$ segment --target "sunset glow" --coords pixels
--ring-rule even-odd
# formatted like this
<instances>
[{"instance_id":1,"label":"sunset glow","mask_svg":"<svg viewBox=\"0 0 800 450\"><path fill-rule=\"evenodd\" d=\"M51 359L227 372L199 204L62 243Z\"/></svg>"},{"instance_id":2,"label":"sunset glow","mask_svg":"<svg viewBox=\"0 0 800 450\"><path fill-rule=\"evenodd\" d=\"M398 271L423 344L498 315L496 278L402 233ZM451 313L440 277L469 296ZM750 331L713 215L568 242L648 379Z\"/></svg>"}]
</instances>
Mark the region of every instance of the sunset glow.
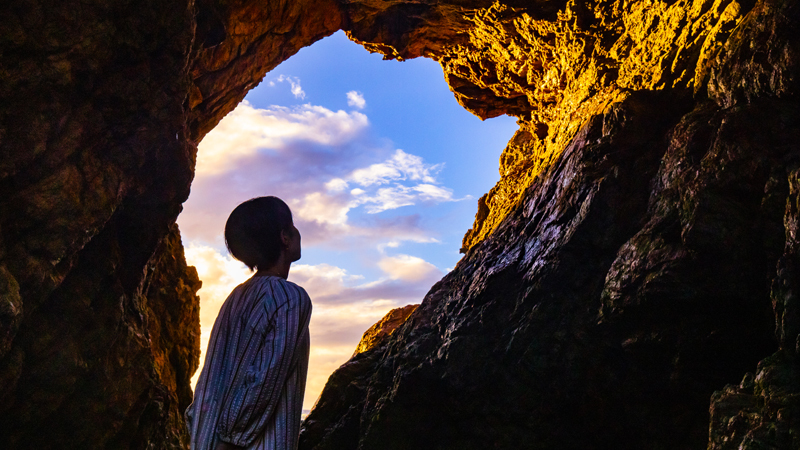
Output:
<instances>
[{"instance_id":1,"label":"sunset glow","mask_svg":"<svg viewBox=\"0 0 800 450\"><path fill-rule=\"evenodd\" d=\"M478 198L499 179L497 157L516 128L513 118L505 117L482 122L461 108L450 93L437 64L431 60L385 61L351 42L341 32L305 49L267 75L260 85L200 143L192 192L179 219L188 264L196 266L203 286L199 293L201 304L201 347L204 352L219 308L233 287L252 276L250 270L227 254L222 236L225 220L234 206L254 196L275 195L285 200L293 210L295 224L302 234L303 258L293 265L288 279L307 289L314 305L311 326L312 349L304 408L312 407L330 373L351 356L363 332L393 308L420 302L430 287L458 262L462 234L472 225Z\"/></svg>"}]
</instances>

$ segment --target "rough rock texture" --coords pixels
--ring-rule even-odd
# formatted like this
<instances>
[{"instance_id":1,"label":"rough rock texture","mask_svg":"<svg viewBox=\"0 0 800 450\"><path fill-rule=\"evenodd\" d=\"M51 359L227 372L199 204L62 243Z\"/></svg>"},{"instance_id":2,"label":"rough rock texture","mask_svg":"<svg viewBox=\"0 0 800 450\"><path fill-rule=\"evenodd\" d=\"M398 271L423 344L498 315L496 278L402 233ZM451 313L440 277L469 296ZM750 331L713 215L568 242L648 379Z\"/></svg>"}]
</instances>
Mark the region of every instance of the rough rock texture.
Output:
<instances>
[{"instance_id":1,"label":"rough rock texture","mask_svg":"<svg viewBox=\"0 0 800 450\"><path fill-rule=\"evenodd\" d=\"M738 386L727 386L722 392L716 392L712 398L711 418L709 450L800 449L800 437L797 432L800 427L800 373L796 356L787 352L781 351L761 362L758 368L757 375L747 374Z\"/></svg>"},{"instance_id":2,"label":"rough rock texture","mask_svg":"<svg viewBox=\"0 0 800 450\"><path fill-rule=\"evenodd\" d=\"M173 225L157 252L157 263L152 267L153 272L145 289L146 303L147 330L155 367L154 379L158 380L159 395L158 402L149 401L147 406L158 419L155 424L149 423L153 419L139 420L140 424L147 424L146 434L140 427L136 437L142 444L159 442L168 433L176 433L175 437L169 436L169 442L185 444L188 436L184 434L183 413L192 401L191 378L199 365L200 350L197 343L200 338L199 309L199 299L196 294L202 285L193 266L187 267L177 225ZM185 445L175 445L180 448Z\"/></svg>"},{"instance_id":3,"label":"rough rock texture","mask_svg":"<svg viewBox=\"0 0 800 450\"><path fill-rule=\"evenodd\" d=\"M800 361L798 354L800 343L800 316L799 296L800 292L800 240L800 172L795 168L789 175L789 195L784 218L786 230L786 244L783 255L778 262L776 275L773 280L771 293L776 323L776 335L781 347L779 351L759 363L756 374L748 373L738 386L727 386L712 397L709 450L783 448L790 449L800 448Z\"/></svg>"},{"instance_id":4,"label":"rough rock texture","mask_svg":"<svg viewBox=\"0 0 800 450\"><path fill-rule=\"evenodd\" d=\"M0 448L169 448L183 445L180 410L188 401L187 385L197 354L196 276L183 265L173 224L189 191L197 143L271 69L304 46L341 28L363 46L391 58L428 57L439 61L457 101L482 118L510 113L521 126L501 156L501 181L479 203L476 223L464 239L465 256L385 344L356 356L359 370L341 372L341 386L354 377L360 381L340 408L345 421L316 422L348 440L340 449L475 448L700 448L712 446L797 445L796 386L798 311L797 213L799 37L793 28L800 19L796 0L541 1L433 0L168 0L8 0L0 4ZM752 369L758 373L734 387Z\"/></svg>"},{"instance_id":5,"label":"rough rock texture","mask_svg":"<svg viewBox=\"0 0 800 450\"><path fill-rule=\"evenodd\" d=\"M420 305L408 305L404 307L393 309L386 314L381 320L376 323L365 332L357 346L353 356L370 350L385 343L389 336L401 325L405 322L410 315Z\"/></svg>"},{"instance_id":6,"label":"rough rock texture","mask_svg":"<svg viewBox=\"0 0 800 450\"><path fill-rule=\"evenodd\" d=\"M123 1L91 0L11 0L0 2L0 448L184 448L182 411L191 399L189 379L197 364L199 327L196 271L186 268L176 230L170 230L188 194L193 173L197 141L270 69L302 47L335 30L340 22L315 23L313 13L327 21L329 9L308 8L308 2ZM159 252L160 245L172 254L171 266ZM301 11L313 11L301 20Z\"/></svg>"},{"instance_id":7,"label":"rough rock texture","mask_svg":"<svg viewBox=\"0 0 800 450\"><path fill-rule=\"evenodd\" d=\"M185 104L194 142L198 141L244 98L247 91L256 86L267 72L302 48L340 29L345 18L340 11L340 7L335 0L294 1L290 0L257 1L249 0L196 0L197 26L190 70L191 79L189 93Z\"/></svg>"},{"instance_id":8,"label":"rough rock texture","mask_svg":"<svg viewBox=\"0 0 800 450\"><path fill-rule=\"evenodd\" d=\"M691 105L666 93L638 93L586 125L559 160L529 190L526 201L488 238L470 251L452 272L433 288L421 306L393 336L365 390L359 426L359 448L514 448L524 441L527 448L703 448L708 438L708 404L713 391L738 379L776 348L768 285L783 244L783 211L788 192L788 174L775 169L800 132L796 127L782 142L774 140L774 112L786 106L780 101L721 112L712 104ZM797 127L798 109L790 103L781 123ZM750 142L771 144L769 153L751 152ZM687 150L693 152L693 165L686 158Z\"/></svg>"},{"instance_id":9,"label":"rough rock texture","mask_svg":"<svg viewBox=\"0 0 800 450\"><path fill-rule=\"evenodd\" d=\"M144 448L155 444L156 448L184 448L187 442L181 413L191 401L190 379L199 362L199 300L195 294L201 286L195 268L186 266L177 226L173 225L145 267L148 281L129 299L124 296L124 285L114 276L119 268L112 262L104 262L108 253L120 259L119 236L99 236L90 243L76 266L86 269L72 272L50 298L23 325L0 370L3 392L0 448Z\"/></svg>"},{"instance_id":10,"label":"rough rock texture","mask_svg":"<svg viewBox=\"0 0 800 450\"><path fill-rule=\"evenodd\" d=\"M352 358L333 373L326 384L312 411L303 423L301 434L300 448L332 449L354 448L358 445L360 416L364 401L365 391L375 365L394 331L403 324L419 305L408 305L392 310L365 332Z\"/></svg>"},{"instance_id":11,"label":"rough rock texture","mask_svg":"<svg viewBox=\"0 0 800 450\"><path fill-rule=\"evenodd\" d=\"M183 105L186 67L193 34L193 14L190 2L9 1L0 6L0 225L0 448L145 448L154 437L158 448L182 447L180 417L174 414L186 400L186 385L176 397L175 384L183 384L196 363L196 340L190 337L197 319L196 302L197 275L186 268L176 231L170 231L192 179L194 145L187 139ZM154 267L165 258L156 251L163 241L176 259L162 278L165 288L182 296L159 295L159 302L173 302L148 309L147 280L158 276ZM175 322L150 314L165 309L179 311ZM173 369L166 370L159 354L175 358ZM150 327L160 331L162 342L153 341ZM168 343L172 331L182 339Z\"/></svg>"},{"instance_id":12,"label":"rough rock texture","mask_svg":"<svg viewBox=\"0 0 800 450\"><path fill-rule=\"evenodd\" d=\"M638 3L586 5L582 14L572 2L549 16L535 7L517 10L497 5L476 14L485 24L472 29L467 46L475 45L477 33L487 40L481 52L473 49L472 84L461 93L446 60L440 56L448 80L462 104L482 116L496 113L471 103L475 98L519 116L521 128L504 153L502 165L517 153L523 176L512 175L480 202L476 226L465 239L466 256L429 294L378 357L366 387L354 392L340 414L353 417L360 408L359 421L331 421L329 430L347 438L335 448L371 449L600 448L662 449L701 448L727 440L733 448L748 438L784 448L797 448L795 343L796 339L794 233L800 116L796 93L798 43L789 25L799 17L795 2ZM506 52L507 67L516 60L531 59L532 50L515 47L536 17L554 22L552 70L560 84L551 88L552 101L494 102L491 96L514 97L479 86L480 75L497 71L484 85L511 85L501 66L487 61L493 50ZM714 394L778 350L759 367L758 387L748 384L747 401L731 401L733 388ZM611 31L595 39L575 32L594 28ZM303 439L304 449L333 447ZM518 89L529 99L545 91ZM733 425L726 417L750 417ZM362 371L352 376L362 387ZM551 71L546 58L541 71Z\"/></svg>"}]
</instances>

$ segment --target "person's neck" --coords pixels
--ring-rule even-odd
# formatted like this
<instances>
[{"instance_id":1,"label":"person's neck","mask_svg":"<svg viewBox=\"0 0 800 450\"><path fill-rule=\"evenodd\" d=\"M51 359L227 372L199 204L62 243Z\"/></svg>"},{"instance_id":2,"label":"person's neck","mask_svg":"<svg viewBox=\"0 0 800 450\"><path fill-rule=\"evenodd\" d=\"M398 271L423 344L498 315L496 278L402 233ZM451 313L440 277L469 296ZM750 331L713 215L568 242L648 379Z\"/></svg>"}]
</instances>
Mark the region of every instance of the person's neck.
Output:
<instances>
[{"instance_id":1,"label":"person's neck","mask_svg":"<svg viewBox=\"0 0 800 450\"><path fill-rule=\"evenodd\" d=\"M284 279L288 278L291 262L285 261L282 256L276 263L268 267L259 269L254 276L276 276Z\"/></svg>"}]
</instances>

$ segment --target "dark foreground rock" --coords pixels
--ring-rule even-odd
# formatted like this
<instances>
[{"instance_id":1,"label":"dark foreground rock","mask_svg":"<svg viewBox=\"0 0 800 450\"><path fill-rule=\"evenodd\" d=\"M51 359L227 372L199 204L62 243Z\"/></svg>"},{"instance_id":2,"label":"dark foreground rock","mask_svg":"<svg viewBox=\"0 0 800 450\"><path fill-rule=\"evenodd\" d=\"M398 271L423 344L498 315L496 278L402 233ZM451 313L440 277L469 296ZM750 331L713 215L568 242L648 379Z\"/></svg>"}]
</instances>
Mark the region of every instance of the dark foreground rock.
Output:
<instances>
[{"instance_id":1,"label":"dark foreground rock","mask_svg":"<svg viewBox=\"0 0 800 450\"><path fill-rule=\"evenodd\" d=\"M756 375L748 373L739 385L729 385L722 391L716 392L712 398L709 450L800 449L800 437L797 432L800 427L800 365L796 356L786 351L780 351L760 363Z\"/></svg>"},{"instance_id":2,"label":"dark foreground rock","mask_svg":"<svg viewBox=\"0 0 800 450\"><path fill-rule=\"evenodd\" d=\"M795 168L789 175L789 193L784 220L786 231L786 242L784 253L778 262L771 292L776 324L776 336L782 349L760 362L755 373L747 373L739 385L730 385L715 393L712 399L709 450L741 449L745 450L771 448L784 449L800 449L800 364L800 338L798 331L800 308L800 259L800 233L800 172Z\"/></svg>"},{"instance_id":3,"label":"dark foreground rock","mask_svg":"<svg viewBox=\"0 0 800 450\"><path fill-rule=\"evenodd\" d=\"M358 445L360 416L363 406L366 388L375 366L390 337L399 326L403 324L419 305L409 305L392 310L365 332L351 359L334 372L326 383L325 387L311 412L304 422L301 431L301 448L335 449L344 448L353 448Z\"/></svg>"},{"instance_id":4,"label":"dark foreground rock","mask_svg":"<svg viewBox=\"0 0 800 450\"><path fill-rule=\"evenodd\" d=\"M129 300L123 296L124 286L114 277L116 266L107 259L121 258L112 236L95 238L73 272L52 296L52 303L43 305L20 330L23 339L18 339L0 370L5 393L0 408L1 418L0 448L147 448L157 442L157 448L185 448L188 444L181 414L191 401L190 379L199 362L199 312L196 291L201 287L196 270L186 265L177 225L173 225L146 266L149 281Z\"/></svg>"},{"instance_id":5,"label":"dark foreground rock","mask_svg":"<svg viewBox=\"0 0 800 450\"><path fill-rule=\"evenodd\" d=\"M590 123L496 232L476 247L435 287L378 358L368 383L357 400L364 402L357 425L359 438L353 449L613 448L650 449L703 448L708 440L709 399L722 385L735 382L777 348L769 287L785 242L783 220L789 189L793 142L800 137L800 110L792 103L777 100L723 110L709 103L693 106L680 97L638 93Z\"/></svg>"},{"instance_id":6,"label":"dark foreground rock","mask_svg":"<svg viewBox=\"0 0 800 450\"><path fill-rule=\"evenodd\" d=\"M694 89L631 93L588 118L554 163L540 173L490 235L469 249L455 269L437 284L376 360L368 383L348 406L363 404L359 412L343 409L352 419L350 449L484 449L488 448L601 449L797 448L797 345L796 182L800 112L796 98L797 42L789 24L798 18L797 4L763 2L754 4L705 68L708 79L706 97ZM739 388L721 386L737 383L758 366L757 377L748 376ZM508 147L524 148L524 136L517 135ZM329 448L324 440L304 448ZM330 424L342 436L341 421ZM492 213L479 210L478 222Z\"/></svg>"}]
</instances>

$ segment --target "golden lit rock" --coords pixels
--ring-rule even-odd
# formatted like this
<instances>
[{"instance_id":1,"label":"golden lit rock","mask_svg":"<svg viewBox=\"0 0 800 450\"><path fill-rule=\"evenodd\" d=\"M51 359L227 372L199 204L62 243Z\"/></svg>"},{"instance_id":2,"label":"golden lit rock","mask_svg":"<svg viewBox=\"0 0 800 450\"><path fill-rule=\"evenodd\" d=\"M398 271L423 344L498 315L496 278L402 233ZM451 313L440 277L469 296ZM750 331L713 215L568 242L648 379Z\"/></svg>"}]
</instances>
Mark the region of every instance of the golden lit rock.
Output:
<instances>
[{"instance_id":1,"label":"golden lit rock","mask_svg":"<svg viewBox=\"0 0 800 450\"><path fill-rule=\"evenodd\" d=\"M392 309L381 320L376 323L365 332L357 346L353 356L370 350L383 343L399 326L403 324L419 305L408 305L404 307Z\"/></svg>"},{"instance_id":2,"label":"golden lit rock","mask_svg":"<svg viewBox=\"0 0 800 450\"><path fill-rule=\"evenodd\" d=\"M536 442L543 448L738 448L746 439L773 448L797 448L793 370L797 363L797 162L800 41L795 30L800 14L797 0L552 1L204 0L191 1L9 0L0 5L0 398L0 448L185 448L182 416L197 355L196 274L183 263L174 222L190 190L197 144L270 70L305 46L340 29L367 49L398 60L425 57L438 61L457 101L480 118L513 115L521 126L500 157L500 182L478 201L475 223L463 240L464 259L432 289L405 324L338 370L325 413L304 426L303 449L412 449L518 448L520 442ZM770 378L735 386L748 371ZM758 416L757 425L737 418ZM712 402L711 442L707 417Z\"/></svg>"}]
</instances>

